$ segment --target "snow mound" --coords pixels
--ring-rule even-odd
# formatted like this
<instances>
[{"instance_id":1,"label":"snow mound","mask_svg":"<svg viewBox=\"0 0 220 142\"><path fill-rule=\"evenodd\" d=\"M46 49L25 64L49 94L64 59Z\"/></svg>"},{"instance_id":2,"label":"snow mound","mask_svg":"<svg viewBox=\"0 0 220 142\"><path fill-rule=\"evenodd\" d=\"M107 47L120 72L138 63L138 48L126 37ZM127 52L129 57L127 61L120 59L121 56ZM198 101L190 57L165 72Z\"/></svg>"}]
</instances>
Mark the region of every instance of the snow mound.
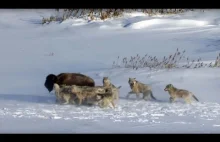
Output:
<instances>
[{"instance_id":1,"label":"snow mound","mask_svg":"<svg viewBox=\"0 0 220 142\"><path fill-rule=\"evenodd\" d=\"M187 19L179 20L160 19L150 19L152 20L147 20L134 23L133 23L126 27L133 29L136 29L151 28L169 27L176 27L174 26L181 27L195 27L208 25L208 22L206 21L191 20Z\"/></svg>"}]
</instances>

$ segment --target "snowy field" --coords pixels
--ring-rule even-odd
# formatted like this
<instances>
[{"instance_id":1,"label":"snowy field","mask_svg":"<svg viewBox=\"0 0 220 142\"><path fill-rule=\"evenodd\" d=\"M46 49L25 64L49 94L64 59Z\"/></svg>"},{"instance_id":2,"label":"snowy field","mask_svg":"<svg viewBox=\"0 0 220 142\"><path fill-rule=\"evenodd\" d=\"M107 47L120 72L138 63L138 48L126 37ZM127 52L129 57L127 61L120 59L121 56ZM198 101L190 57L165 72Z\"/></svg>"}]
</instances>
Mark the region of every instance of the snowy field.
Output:
<instances>
[{"instance_id":1,"label":"snowy field","mask_svg":"<svg viewBox=\"0 0 220 142\"><path fill-rule=\"evenodd\" d=\"M220 68L214 68L188 69L158 70L151 70L143 68L136 70L125 68L112 68L112 63L119 57L129 57L138 54L142 56L146 54L159 57L167 56L175 52L178 47L181 50L186 50L186 55L193 59L201 57L203 61L209 62L213 62L216 58L220 51L220 10L195 11L177 15L148 17L138 13L128 14L121 18L113 19L104 21L88 22L82 19L75 19L67 20L62 23L52 23L48 25L40 25L42 16L49 16L54 10L8 10L0 9L0 63L1 67L0 74L1 81L0 86L0 132L3 133L220 133ZM120 98L116 109L107 108L103 110L97 106L91 106L59 105L55 103L55 99L54 92L49 93L44 86L44 82L47 75L51 73L58 74L62 72L79 72L88 75L94 79L97 85L102 85L102 77L107 75L116 86L121 85L120 94ZM128 99L124 98L130 90L128 83L128 77L134 77L141 82L152 85L154 96L159 100L153 101L136 100L135 95ZM186 89L191 91L196 95L200 102L194 102L191 104L185 104L181 99L170 105L168 93L164 91L165 86L170 83L179 88Z\"/></svg>"}]
</instances>

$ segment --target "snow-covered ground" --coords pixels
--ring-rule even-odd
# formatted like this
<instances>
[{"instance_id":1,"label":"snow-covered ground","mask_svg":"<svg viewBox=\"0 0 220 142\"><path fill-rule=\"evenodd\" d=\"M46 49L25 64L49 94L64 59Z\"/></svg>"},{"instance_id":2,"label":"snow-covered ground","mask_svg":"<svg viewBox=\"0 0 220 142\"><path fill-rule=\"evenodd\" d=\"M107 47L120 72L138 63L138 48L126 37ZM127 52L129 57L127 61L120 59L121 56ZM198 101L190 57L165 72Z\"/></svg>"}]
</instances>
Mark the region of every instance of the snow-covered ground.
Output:
<instances>
[{"instance_id":1,"label":"snow-covered ground","mask_svg":"<svg viewBox=\"0 0 220 142\"><path fill-rule=\"evenodd\" d=\"M123 68L117 69L112 69L112 64L118 56L122 57L127 57L146 54L159 57L167 56L173 53L178 48L181 50L186 50L186 55L193 59L201 57L203 61L213 62L220 51L220 15L219 17L220 10L206 10L205 12L197 11L177 15L148 17L137 13L133 14L128 14L121 18L113 19L102 22L103 21L88 22L82 19L75 19L67 20L60 24L56 23L52 23L48 25L43 25L39 24L43 16L49 16L54 10L8 10L0 10L0 63L1 67L0 74L0 133L7 133L123 133L220 133L220 68L185 69L163 70L151 71L147 69L140 69L136 70ZM120 99L116 109L107 108L103 109L96 106L89 107L87 106L59 105L55 103L55 97L52 91L50 94L44 86L45 77L50 73L57 74L63 72L79 72L91 76L95 81L97 85L102 85L102 77L107 75L116 86L121 85L120 94ZM129 99L124 98L130 89L128 85L128 77L133 77L142 82L151 85L155 96L158 100L152 101L136 100L134 95ZM192 91L200 101L189 105L180 100L172 104L169 103L169 97L168 93L164 91L164 86L171 83L178 88L186 89Z\"/></svg>"}]
</instances>

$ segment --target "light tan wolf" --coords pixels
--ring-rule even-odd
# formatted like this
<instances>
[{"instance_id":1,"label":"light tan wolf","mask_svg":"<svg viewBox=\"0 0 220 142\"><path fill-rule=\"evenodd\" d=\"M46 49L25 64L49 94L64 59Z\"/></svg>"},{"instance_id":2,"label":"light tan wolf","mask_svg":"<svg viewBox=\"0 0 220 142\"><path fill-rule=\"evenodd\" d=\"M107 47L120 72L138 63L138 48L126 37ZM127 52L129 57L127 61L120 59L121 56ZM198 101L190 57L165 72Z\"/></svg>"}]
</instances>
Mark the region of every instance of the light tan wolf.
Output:
<instances>
[{"instance_id":1,"label":"light tan wolf","mask_svg":"<svg viewBox=\"0 0 220 142\"><path fill-rule=\"evenodd\" d=\"M186 103L190 103L191 105L191 101L193 97L198 103L199 101L193 93L187 90L181 89L179 89L175 87L171 84L167 84L164 90L164 91L168 91L168 92L170 96L170 101L171 103L175 101L177 99L175 98L180 98L184 99Z\"/></svg>"},{"instance_id":2,"label":"light tan wolf","mask_svg":"<svg viewBox=\"0 0 220 142\"><path fill-rule=\"evenodd\" d=\"M107 87L106 88L106 93L102 94L98 94L98 97L99 95L101 99L100 100L98 103L99 107L102 108L110 107L115 108L115 102L114 104L115 96L115 92L118 90L115 90L119 88Z\"/></svg>"},{"instance_id":3,"label":"light tan wolf","mask_svg":"<svg viewBox=\"0 0 220 142\"><path fill-rule=\"evenodd\" d=\"M71 92L75 94L76 94L77 98L79 99L79 103L77 104L81 105L83 101L88 102L92 102L97 103L95 102L100 101L100 96L97 95L100 94L98 95L103 94L107 93L106 92L106 87L100 86L91 87L89 86L80 86L72 85L72 89Z\"/></svg>"},{"instance_id":4,"label":"light tan wolf","mask_svg":"<svg viewBox=\"0 0 220 142\"><path fill-rule=\"evenodd\" d=\"M103 77L103 86L106 87L112 87L113 88L112 92L113 92L114 99L118 101L119 99L119 90L121 87L122 86L117 87L111 83L110 79L107 77Z\"/></svg>"},{"instance_id":5,"label":"light tan wolf","mask_svg":"<svg viewBox=\"0 0 220 142\"><path fill-rule=\"evenodd\" d=\"M157 99L153 96L152 88L148 85L142 83L136 80L136 78L129 78L128 82L130 86L131 90L126 97L129 98L130 94L136 94L136 96L139 100L140 96L140 92L141 93L143 94L143 98L144 100L148 100L148 99L150 95L152 99L155 100Z\"/></svg>"},{"instance_id":6,"label":"light tan wolf","mask_svg":"<svg viewBox=\"0 0 220 142\"><path fill-rule=\"evenodd\" d=\"M77 98L77 97L74 93L73 94L71 90L72 90L71 86L67 86L63 85L61 87L56 83L54 83L53 89L55 90L56 100L56 102L63 104L68 104L70 103L75 104L75 102Z\"/></svg>"},{"instance_id":7,"label":"light tan wolf","mask_svg":"<svg viewBox=\"0 0 220 142\"><path fill-rule=\"evenodd\" d=\"M106 86L110 87L117 88L115 87L117 86L113 85L108 77L103 77L103 86L104 86L108 87ZM118 88L121 88L121 86L117 87Z\"/></svg>"}]
</instances>

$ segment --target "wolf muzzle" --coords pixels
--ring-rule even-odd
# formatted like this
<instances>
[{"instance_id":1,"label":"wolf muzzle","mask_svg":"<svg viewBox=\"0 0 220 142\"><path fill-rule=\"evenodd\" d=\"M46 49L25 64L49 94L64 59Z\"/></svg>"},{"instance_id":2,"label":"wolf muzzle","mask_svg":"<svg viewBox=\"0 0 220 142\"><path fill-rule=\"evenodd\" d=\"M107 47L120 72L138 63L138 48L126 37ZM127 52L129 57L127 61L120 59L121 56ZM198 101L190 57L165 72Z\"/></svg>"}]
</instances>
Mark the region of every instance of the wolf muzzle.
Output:
<instances>
[{"instance_id":1,"label":"wolf muzzle","mask_svg":"<svg viewBox=\"0 0 220 142\"><path fill-rule=\"evenodd\" d=\"M129 83L132 88L134 85L134 83Z\"/></svg>"}]
</instances>

